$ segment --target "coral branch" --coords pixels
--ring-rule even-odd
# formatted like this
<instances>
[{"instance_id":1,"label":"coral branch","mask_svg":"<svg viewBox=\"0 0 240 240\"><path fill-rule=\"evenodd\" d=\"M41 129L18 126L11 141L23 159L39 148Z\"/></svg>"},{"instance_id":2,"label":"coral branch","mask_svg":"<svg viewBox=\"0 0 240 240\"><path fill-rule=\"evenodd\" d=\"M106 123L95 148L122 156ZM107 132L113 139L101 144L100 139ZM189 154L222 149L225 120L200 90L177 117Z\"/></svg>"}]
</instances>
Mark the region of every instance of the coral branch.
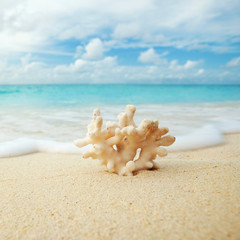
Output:
<instances>
[{"instance_id":1,"label":"coral branch","mask_svg":"<svg viewBox=\"0 0 240 240\"><path fill-rule=\"evenodd\" d=\"M158 163L154 161L157 156L162 157L167 156L167 151L159 146L168 146L174 143L176 137L170 136L162 136L169 132L168 128L158 128L158 120L143 120L138 127L133 119L136 109L136 107L132 105L127 105L125 112L118 115L118 123L107 122L105 130L102 130L103 121L99 109L95 109L93 112L93 117L87 128L87 134L85 138L74 141L74 144L80 148L87 145L92 144L94 148L83 155L84 158L88 158L99 159L101 163L106 166L108 171L123 175L131 176L135 172L147 169L159 168ZM140 150L139 156L137 153L139 148Z\"/></svg>"}]
</instances>

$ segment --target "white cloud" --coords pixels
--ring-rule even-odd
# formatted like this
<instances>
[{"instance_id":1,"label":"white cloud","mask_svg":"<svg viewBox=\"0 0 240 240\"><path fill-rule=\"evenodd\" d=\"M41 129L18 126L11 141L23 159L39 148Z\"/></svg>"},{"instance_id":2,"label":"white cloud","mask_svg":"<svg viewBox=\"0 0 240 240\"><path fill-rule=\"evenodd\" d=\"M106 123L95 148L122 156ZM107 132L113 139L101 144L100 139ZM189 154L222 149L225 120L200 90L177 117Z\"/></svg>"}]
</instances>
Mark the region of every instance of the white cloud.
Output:
<instances>
[{"instance_id":1,"label":"white cloud","mask_svg":"<svg viewBox=\"0 0 240 240\"><path fill-rule=\"evenodd\" d=\"M115 29L113 35L116 38L131 38L139 37L139 35L141 32L140 26L138 24L134 23L131 23L127 24L118 24Z\"/></svg>"},{"instance_id":2,"label":"white cloud","mask_svg":"<svg viewBox=\"0 0 240 240\"><path fill-rule=\"evenodd\" d=\"M5 59L4 60L0 60L0 71L6 68L7 62Z\"/></svg>"},{"instance_id":3,"label":"white cloud","mask_svg":"<svg viewBox=\"0 0 240 240\"><path fill-rule=\"evenodd\" d=\"M167 60L160 57L162 56L166 56L168 53L169 52L165 52L161 55L157 54L153 48L149 48L149 49L141 53L139 57L138 58L139 61L145 63L163 64L165 64L167 63Z\"/></svg>"},{"instance_id":4,"label":"white cloud","mask_svg":"<svg viewBox=\"0 0 240 240\"><path fill-rule=\"evenodd\" d=\"M79 60L76 60L74 64L72 66L76 69L82 69L89 63L87 61L82 59L77 59Z\"/></svg>"},{"instance_id":5,"label":"white cloud","mask_svg":"<svg viewBox=\"0 0 240 240\"><path fill-rule=\"evenodd\" d=\"M204 69L200 69L197 71L197 75L201 75L206 71Z\"/></svg>"},{"instance_id":6,"label":"white cloud","mask_svg":"<svg viewBox=\"0 0 240 240\"><path fill-rule=\"evenodd\" d=\"M23 56L20 58L22 65L23 66L27 65L29 62L31 58L31 54L29 52L28 54Z\"/></svg>"},{"instance_id":7,"label":"white cloud","mask_svg":"<svg viewBox=\"0 0 240 240\"><path fill-rule=\"evenodd\" d=\"M194 61L188 60L183 67L185 68L183 69L189 69L193 68L198 65L199 65L200 61Z\"/></svg>"},{"instance_id":8,"label":"white cloud","mask_svg":"<svg viewBox=\"0 0 240 240\"><path fill-rule=\"evenodd\" d=\"M238 58L234 58L227 63L226 66L229 67L235 67L240 66L240 57L236 57Z\"/></svg>"},{"instance_id":9,"label":"white cloud","mask_svg":"<svg viewBox=\"0 0 240 240\"><path fill-rule=\"evenodd\" d=\"M31 61L31 59L32 57L30 53L27 54L20 58L22 66L22 68L23 66L22 71L26 72L30 72L32 71L41 69L45 64L41 62L33 61Z\"/></svg>"},{"instance_id":10,"label":"white cloud","mask_svg":"<svg viewBox=\"0 0 240 240\"><path fill-rule=\"evenodd\" d=\"M93 60L77 59L75 62L68 65L60 65L54 68L53 70L55 79L58 79L59 81L63 80L66 76L68 77L69 81L73 82L84 83L93 83L97 82L97 83L114 81L114 78L111 77L114 76L113 71L111 70L116 71L117 65L117 61L116 57L106 57L100 60Z\"/></svg>"},{"instance_id":11,"label":"white cloud","mask_svg":"<svg viewBox=\"0 0 240 240\"><path fill-rule=\"evenodd\" d=\"M76 49L76 51L74 55L74 58L76 58L80 57L83 53L83 47L81 46L77 46Z\"/></svg>"},{"instance_id":12,"label":"white cloud","mask_svg":"<svg viewBox=\"0 0 240 240\"><path fill-rule=\"evenodd\" d=\"M85 50L86 52L81 56L85 59L90 59L90 60L102 58L104 50L102 41L98 38L94 38L96 39L93 39L86 45Z\"/></svg>"},{"instance_id":13,"label":"white cloud","mask_svg":"<svg viewBox=\"0 0 240 240\"><path fill-rule=\"evenodd\" d=\"M191 79L209 76L209 69L203 70L202 61L195 61L189 60L183 63L181 58L169 62L166 58L167 52L160 54L153 50L158 46L180 48L191 50L196 49L204 51L210 50L221 53L239 50L240 20L240 1L236 0L223 1L209 0L178 1L128 0L117 1L103 0L54 0L50 1L46 0L0 0L0 54L2 59L0 63L0 83L10 82L23 83L24 79L28 82L41 81L50 82L65 82L69 79L74 82L83 82L89 80L97 82L106 81L140 82L149 79L153 81L166 81L170 79ZM138 66L124 66L124 60L121 58L122 65L117 64L117 57L105 57L103 53L113 48L118 48L117 52L129 47L148 49L140 54L138 60L149 64ZM49 53L58 56L65 55L61 62L67 59L65 65L51 66L38 61L35 53L43 53L40 58L47 57ZM239 66L239 58L234 58L225 65L228 67ZM76 53L72 48L77 41L82 44L76 48ZM238 76L237 68L232 68L231 72ZM21 60L22 65L14 65ZM188 55L191 60L192 52ZM172 48L168 49L173 54Z\"/></svg>"},{"instance_id":14,"label":"white cloud","mask_svg":"<svg viewBox=\"0 0 240 240\"><path fill-rule=\"evenodd\" d=\"M199 74L196 74L196 68L185 68L185 65L179 65L177 60L165 64L157 65L131 66L119 65L116 57L107 56L100 59L91 60L80 58L77 59L71 63L67 64L58 65L54 67L49 66L40 62L33 61L30 54L22 56L22 64L17 66L11 65L3 65L1 70L0 79L0 83L4 84L19 83L23 84L32 83L190 83L199 82L199 75L203 73L203 69L197 69ZM204 82L204 77L200 79ZM172 67L174 67L174 72L172 68Z\"/></svg>"},{"instance_id":15,"label":"white cloud","mask_svg":"<svg viewBox=\"0 0 240 240\"><path fill-rule=\"evenodd\" d=\"M176 70L179 68L178 61L177 60L173 60L170 62L169 69Z\"/></svg>"},{"instance_id":16,"label":"white cloud","mask_svg":"<svg viewBox=\"0 0 240 240\"><path fill-rule=\"evenodd\" d=\"M212 47L206 43L216 43L221 46L227 47L228 44L239 36L240 32L239 24L240 20L239 9L240 11L240 2L236 0L224 1L220 2L216 0L194 0L190 2L187 0L179 1L125 0L117 2L113 2L109 0L71 0L67 1L61 0L43 1L33 0L29 1L25 0L11 0L13 1L2 0L0 3L0 52L18 51L26 52L43 51L47 45L53 47L55 42L72 39L81 39L85 40L95 36L111 41L117 39L123 44L132 44L131 41L126 42L124 38L134 38L136 45L161 46L187 47L196 46L202 46L206 45L210 48Z\"/></svg>"},{"instance_id":17,"label":"white cloud","mask_svg":"<svg viewBox=\"0 0 240 240\"><path fill-rule=\"evenodd\" d=\"M176 70L176 71L183 70L189 70L196 67L197 66L202 62L201 60L197 61L187 60L185 64L184 65L180 65L178 64L178 60L174 59L176 60L172 60L169 65L169 69Z\"/></svg>"}]
</instances>

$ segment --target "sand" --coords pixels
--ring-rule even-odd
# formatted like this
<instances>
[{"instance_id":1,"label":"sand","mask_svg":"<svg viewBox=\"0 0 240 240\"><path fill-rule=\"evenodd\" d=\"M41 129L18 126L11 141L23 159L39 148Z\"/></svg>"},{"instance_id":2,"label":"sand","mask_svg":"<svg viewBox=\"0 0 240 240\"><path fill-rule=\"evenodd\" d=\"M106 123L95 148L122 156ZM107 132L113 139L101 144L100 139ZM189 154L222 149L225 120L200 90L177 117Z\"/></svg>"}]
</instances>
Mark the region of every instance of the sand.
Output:
<instances>
[{"instance_id":1,"label":"sand","mask_svg":"<svg viewBox=\"0 0 240 240\"><path fill-rule=\"evenodd\" d=\"M220 146L199 150L176 153L170 153L166 158L160 159L161 169L154 171L143 171L132 177L121 177L117 175L108 173L96 160L84 160L78 155L71 155L39 153L24 156L0 159L0 239L112 239L192 239L217 239L240 239L240 134L226 135L226 143Z\"/></svg>"}]
</instances>

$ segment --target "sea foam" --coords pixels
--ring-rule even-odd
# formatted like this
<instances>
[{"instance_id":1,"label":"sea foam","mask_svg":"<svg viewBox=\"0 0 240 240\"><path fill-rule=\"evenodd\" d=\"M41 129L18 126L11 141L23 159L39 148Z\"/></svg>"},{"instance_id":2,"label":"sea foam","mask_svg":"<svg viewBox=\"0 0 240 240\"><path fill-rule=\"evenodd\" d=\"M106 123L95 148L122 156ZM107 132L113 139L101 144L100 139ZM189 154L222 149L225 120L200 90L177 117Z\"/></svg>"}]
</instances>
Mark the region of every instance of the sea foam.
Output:
<instances>
[{"instance_id":1,"label":"sea foam","mask_svg":"<svg viewBox=\"0 0 240 240\"><path fill-rule=\"evenodd\" d=\"M51 140L41 140L26 138L20 138L13 141L9 141L4 143L1 143L0 148L0 157L7 157L23 155L32 153L41 152L54 153L77 154L81 154L93 146L89 145L83 148L78 148L71 142L59 142ZM176 142L171 146L167 148L171 151L181 151L202 148L213 146L223 143L224 141L223 135L221 133L220 129L213 125L207 125L193 132L183 136L176 136Z\"/></svg>"},{"instance_id":2,"label":"sea foam","mask_svg":"<svg viewBox=\"0 0 240 240\"><path fill-rule=\"evenodd\" d=\"M183 136L176 137L176 140L174 144L168 148L171 151L181 151L190 150L208 147L217 145L223 143L224 143L224 138L220 130L220 129L213 125L207 125L203 127L194 131L193 132Z\"/></svg>"},{"instance_id":3,"label":"sea foam","mask_svg":"<svg viewBox=\"0 0 240 240\"><path fill-rule=\"evenodd\" d=\"M78 138L82 138L86 134L87 126L91 120L93 107L70 107L66 109L62 107L55 108L13 109L7 108L1 109L0 128L0 157L16 156L26 154L37 152L45 152L64 153L81 154L84 150L74 146L73 141ZM223 103L175 104L156 104L138 105L136 114L134 119L137 125L144 119L159 119L159 127L167 126L170 130L169 134L176 137L176 141L172 146L167 148L171 151L181 151L209 147L224 143L224 134L240 132L240 102L228 102ZM116 121L117 115L125 109L125 105L106 105L101 107L101 111L104 121L104 125L108 121Z\"/></svg>"},{"instance_id":4,"label":"sea foam","mask_svg":"<svg viewBox=\"0 0 240 240\"><path fill-rule=\"evenodd\" d=\"M49 140L43 140L27 138L20 138L15 140L6 142L5 143L1 143L0 148L0 157L7 157L23 155L33 153L39 152L56 153L70 153L77 154L81 153L85 150L84 149L80 149L75 146L72 142L64 142L66 143Z\"/></svg>"}]
</instances>

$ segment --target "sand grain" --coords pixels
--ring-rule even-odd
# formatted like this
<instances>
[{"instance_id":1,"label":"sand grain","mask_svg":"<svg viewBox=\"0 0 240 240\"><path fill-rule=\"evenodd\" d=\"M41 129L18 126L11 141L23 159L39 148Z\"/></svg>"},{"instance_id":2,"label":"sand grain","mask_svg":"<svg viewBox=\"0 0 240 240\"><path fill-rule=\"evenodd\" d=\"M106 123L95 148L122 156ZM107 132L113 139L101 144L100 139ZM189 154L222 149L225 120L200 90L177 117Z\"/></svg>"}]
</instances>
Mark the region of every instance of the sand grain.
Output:
<instances>
[{"instance_id":1,"label":"sand grain","mask_svg":"<svg viewBox=\"0 0 240 240\"><path fill-rule=\"evenodd\" d=\"M143 171L133 177L122 177L107 172L93 160L82 160L76 155L50 154L40 153L17 157L0 159L0 239L149 239L240 239L240 134L226 136L226 144L212 148L178 153L171 153L165 158L160 160L162 168L156 171Z\"/></svg>"}]
</instances>

